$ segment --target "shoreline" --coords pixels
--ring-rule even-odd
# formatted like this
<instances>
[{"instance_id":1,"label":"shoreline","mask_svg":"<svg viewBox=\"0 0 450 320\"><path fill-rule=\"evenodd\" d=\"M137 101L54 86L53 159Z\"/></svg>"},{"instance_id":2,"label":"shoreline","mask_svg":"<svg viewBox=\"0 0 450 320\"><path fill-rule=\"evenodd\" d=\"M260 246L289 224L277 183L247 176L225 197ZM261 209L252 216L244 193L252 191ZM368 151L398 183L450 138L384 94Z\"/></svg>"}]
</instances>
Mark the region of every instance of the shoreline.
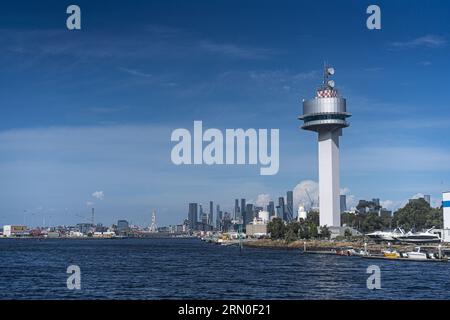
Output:
<instances>
[{"instance_id":1,"label":"shoreline","mask_svg":"<svg viewBox=\"0 0 450 320\"><path fill-rule=\"evenodd\" d=\"M364 241L342 241L320 240L299 240L289 243L287 243L283 240L259 239L261 240L249 241L244 241L243 243L244 247L267 249L299 250L303 251L306 243L306 251L314 251L321 250L326 251L346 247L352 247L355 249L364 249ZM440 244L427 245L411 244L391 244L389 247L387 244L381 243L367 242L367 250L373 252L380 252L388 248L399 250L411 250L417 247L436 247ZM450 246L446 246L442 245L441 249L450 249Z\"/></svg>"}]
</instances>

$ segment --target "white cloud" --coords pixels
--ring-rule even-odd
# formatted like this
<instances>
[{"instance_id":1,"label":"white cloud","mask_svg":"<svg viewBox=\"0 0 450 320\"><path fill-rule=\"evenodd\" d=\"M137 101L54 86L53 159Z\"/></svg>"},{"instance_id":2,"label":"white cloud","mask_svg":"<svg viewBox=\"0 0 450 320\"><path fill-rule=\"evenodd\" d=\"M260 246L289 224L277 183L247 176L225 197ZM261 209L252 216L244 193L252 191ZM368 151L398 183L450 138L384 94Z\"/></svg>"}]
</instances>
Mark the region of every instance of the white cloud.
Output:
<instances>
[{"instance_id":1,"label":"white cloud","mask_svg":"<svg viewBox=\"0 0 450 320\"><path fill-rule=\"evenodd\" d=\"M420 62L420 65L427 67L425 66L431 66L432 64L432 62L428 61L424 61Z\"/></svg>"},{"instance_id":2,"label":"white cloud","mask_svg":"<svg viewBox=\"0 0 450 320\"><path fill-rule=\"evenodd\" d=\"M86 207L90 207L94 206L95 203L90 201L87 201L86 203Z\"/></svg>"},{"instance_id":3,"label":"white cloud","mask_svg":"<svg viewBox=\"0 0 450 320\"><path fill-rule=\"evenodd\" d=\"M120 67L119 70L131 75L142 77L152 77L152 75L150 74L139 70L122 67Z\"/></svg>"},{"instance_id":4,"label":"white cloud","mask_svg":"<svg viewBox=\"0 0 450 320\"><path fill-rule=\"evenodd\" d=\"M257 48L243 47L235 44L229 43L218 43L208 40L203 40L205 41L200 41L198 45L200 49L209 52L216 54L220 54L234 58L249 59L264 59L268 57L273 52L270 50L261 48Z\"/></svg>"},{"instance_id":5,"label":"white cloud","mask_svg":"<svg viewBox=\"0 0 450 320\"><path fill-rule=\"evenodd\" d=\"M103 200L104 198L104 192L102 191L96 191L92 193L92 196L100 200Z\"/></svg>"},{"instance_id":6,"label":"white cloud","mask_svg":"<svg viewBox=\"0 0 450 320\"><path fill-rule=\"evenodd\" d=\"M423 36L409 41L397 42L392 43L392 46L396 48L410 48L425 47L434 48L441 47L447 44L447 39L441 36L429 34L430 35Z\"/></svg>"},{"instance_id":7,"label":"white cloud","mask_svg":"<svg viewBox=\"0 0 450 320\"><path fill-rule=\"evenodd\" d=\"M307 211L309 209L313 206L318 206L319 191L319 187L317 182L310 180L305 180L296 185L293 191L294 205L294 212L299 205L303 205Z\"/></svg>"},{"instance_id":8,"label":"white cloud","mask_svg":"<svg viewBox=\"0 0 450 320\"><path fill-rule=\"evenodd\" d=\"M385 208L394 212L396 210L401 207L405 204L405 201L386 200L381 200L383 201L380 201L380 205L384 208Z\"/></svg>"},{"instance_id":9,"label":"white cloud","mask_svg":"<svg viewBox=\"0 0 450 320\"><path fill-rule=\"evenodd\" d=\"M307 211L312 207L319 207L319 184L315 181L309 180L305 180L296 185L293 191L294 197L294 210L296 210L299 205L303 205ZM340 194L346 195L346 200L347 208L350 209L355 207L357 203L356 196L352 194L350 189L346 187L340 189Z\"/></svg>"},{"instance_id":10,"label":"white cloud","mask_svg":"<svg viewBox=\"0 0 450 320\"><path fill-rule=\"evenodd\" d=\"M259 194L256 199L255 201L255 205L261 207L266 207L272 199L271 198L269 194Z\"/></svg>"},{"instance_id":11,"label":"white cloud","mask_svg":"<svg viewBox=\"0 0 450 320\"><path fill-rule=\"evenodd\" d=\"M347 210L354 210L356 207L357 203L356 196L352 194L350 189L346 187L340 189L340 194L342 195L346 195L346 204Z\"/></svg>"},{"instance_id":12,"label":"white cloud","mask_svg":"<svg viewBox=\"0 0 450 320\"><path fill-rule=\"evenodd\" d=\"M410 199L416 199L423 198L425 194L421 193L416 193L407 199L401 200L388 200L380 201L380 204L385 208L394 212L399 209L403 207L408 203ZM431 207L440 207L441 205L441 199L431 198Z\"/></svg>"}]
</instances>

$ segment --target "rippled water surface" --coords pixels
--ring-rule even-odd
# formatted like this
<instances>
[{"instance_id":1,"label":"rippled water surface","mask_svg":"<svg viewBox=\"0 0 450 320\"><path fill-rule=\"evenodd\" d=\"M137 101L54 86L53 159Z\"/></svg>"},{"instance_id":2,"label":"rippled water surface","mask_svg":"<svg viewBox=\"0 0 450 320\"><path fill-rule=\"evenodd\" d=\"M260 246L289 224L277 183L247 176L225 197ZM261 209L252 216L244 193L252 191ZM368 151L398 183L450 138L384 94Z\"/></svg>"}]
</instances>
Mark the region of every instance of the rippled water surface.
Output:
<instances>
[{"instance_id":1,"label":"rippled water surface","mask_svg":"<svg viewBox=\"0 0 450 320\"><path fill-rule=\"evenodd\" d=\"M236 247L224 247L205 243L195 239L134 239L112 240L64 240L0 239L0 299L214 299L450 299L450 263L432 263L368 260L356 257L346 257L315 255L303 255L297 251L244 248L243 253ZM74 264L81 268L81 290L75 291L66 288L66 268ZM373 263L381 268L381 290L368 290L366 284L368 276L365 269Z\"/></svg>"}]
</instances>

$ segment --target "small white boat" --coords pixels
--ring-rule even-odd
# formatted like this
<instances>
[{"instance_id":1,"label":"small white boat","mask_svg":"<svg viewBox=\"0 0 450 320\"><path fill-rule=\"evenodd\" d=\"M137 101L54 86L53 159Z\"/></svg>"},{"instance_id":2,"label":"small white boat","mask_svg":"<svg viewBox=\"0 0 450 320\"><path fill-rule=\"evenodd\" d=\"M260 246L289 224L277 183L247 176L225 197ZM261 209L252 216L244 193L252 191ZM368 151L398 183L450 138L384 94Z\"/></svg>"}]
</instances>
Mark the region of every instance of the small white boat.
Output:
<instances>
[{"instance_id":1,"label":"small white boat","mask_svg":"<svg viewBox=\"0 0 450 320\"><path fill-rule=\"evenodd\" d=\"M421 248L417 246L416 251L407 252L406 254L408 259L419 260L427 260L428 258L427 254L423 252L421 252Z\"/></svg>"}]
</instances>

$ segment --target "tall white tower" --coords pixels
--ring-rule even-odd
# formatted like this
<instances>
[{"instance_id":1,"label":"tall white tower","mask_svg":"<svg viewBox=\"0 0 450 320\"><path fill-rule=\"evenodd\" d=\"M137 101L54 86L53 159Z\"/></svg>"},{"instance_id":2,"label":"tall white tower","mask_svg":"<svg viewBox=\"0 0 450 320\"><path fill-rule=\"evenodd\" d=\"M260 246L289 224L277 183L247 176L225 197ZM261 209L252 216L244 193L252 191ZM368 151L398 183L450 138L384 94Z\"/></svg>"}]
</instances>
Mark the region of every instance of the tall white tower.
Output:
<instances>
[{"instance_id":1,"label":"tall white tower","mask_svg":"<svg viewBox=\"0 0 450 320\"><path fill-rule=\"evenodd\" d=\"M339 172L339 138L342 134L342 128L348 127L349 123L345 120L352 115L346 112L346 99L340 96L335 86L335 82L329 78L335 73L334 68L330 67L325 67L323 85L316 91L316 97L310 100L303 101L303 114L298 119L305 121L301 129L313 131L318 133L319 173L319 193L320 225L325 225L335 227L340 227L340 195Z\"/></svg>"},{"instance_id":2,"label":"tall white tower","mask_svg":"<svg viewBox=\"0 0 450 320\"><path fill-rule=\"evenodd\" d=\"M149 226L149 231L153 233L158 231L158 228L156 222L156 212L154 209L152 212L152 222L150 228Z\"/></svg>"}]
</instances>

